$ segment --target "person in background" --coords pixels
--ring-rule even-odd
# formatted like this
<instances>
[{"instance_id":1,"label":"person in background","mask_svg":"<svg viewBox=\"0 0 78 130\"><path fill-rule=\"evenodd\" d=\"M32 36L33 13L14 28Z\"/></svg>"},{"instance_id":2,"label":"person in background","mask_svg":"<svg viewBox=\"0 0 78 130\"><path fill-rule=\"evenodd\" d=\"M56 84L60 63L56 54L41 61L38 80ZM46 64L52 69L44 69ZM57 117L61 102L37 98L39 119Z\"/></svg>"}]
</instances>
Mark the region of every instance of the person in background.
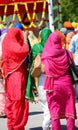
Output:
<instances>
[{"instance_id":1,"label":"person in background","mask_svg":"<svg viewBox=\"0 0 78 130\"><path fill-rule=\"evenodd\" d=\"M67 28L63 27L59 30L66 36L67 34Z\"/></svg>"},{"instance_id":2,"label":"person in background","mask_svg":"<svg viewBox=\"0 0 78 130\"><path fill-rule=\"evenodd\" d=\"M67 30L66 34L67 32L67 34L72 31L73 32L75 32L75 29L70 21L65 21L63 24L64 28L68 29Z\"/></svg>"},{"instance_id":3,"label":"person in background","mask_svg":"<svg viewBox=\"0 0 78 130\"><path fill-rule=\"evenodd\" d=\"M4 29L1 29L0 44L0 117L6 117L5 108L5 95L4 82L2 71L1 65L2 63L2 43L4 38L8 31L8 29L6 28L2 28Z\"/></svg>"},{"instance_id":4,"label":"person in background","mask_svg":"<svg viewBox=\"0 0 78 130\"><path fill-rule=\"evenodd\" d=\"M63 26L60 30L65 36L69 33L71 32L75 33L75 29L70 21L65 21L63 24Z\"/></svg>"},{"instance_id":5,"label":"person in background","mask_svg":"<svg viewBox=\"0 0 78 130\"><path fill-rule=\"evenodd\" d=\"M53 32L49 37L46 43L41 57L42 63L44 66L44 71L46 75L45 83L44 86L44 90L46 90L46 96L50 113L52 126L52 130L61 130L62 128L61 129L60 119L62 119L66 118L67 122L67 130L75 130L75 120L76 116L75 99L75 90L73 86L72 78L69 72L69 64L67 55L65 49L62 48L61 38L59 34L57 32ZM69 52L70 55L72 59L72 56L70 52Z\"/></svg>"},{"instance_id":6,"label":"person in background","mask_svg":"<svg viewBox=\"0 0 78 130\"><path fill-rule=\"evenodd\" d=\"M66 48L68 51L72 37L76 34L75 33L71 31L72 32L69 32L66 36Z\"/></svg>"},{"instance_id":7,"label":"person in background","mask_svg":"<svg viewBox=\"0 0 78 130\"><path fill-rule=\"evenodd\" d=\"M38 40L38 39L32 31L29 31L28 39L30 43L31 47L32 48L34 44L36 44Z\"/></svg>"},{"instance_id":8,"label":"person in background","mask_svg":"<svg viewBox=\"0 0 78 130\"><path fill-rule=\"evenodd\" d=\"M54 31L57 32L61 37L62 48L65 48L66 44L66 36L63 34L64 33L58 30Z\"/></svg>"},{"instance_id":9,"label":"person in background","mask_svg":"<svg viewBox=\"0 0 78 130\"><path fill-rule=\"evenodd\" d=\"M64 48L68 50L69 48L70 42L72 38L75 34L75 31L71 29L69 30L66 28L61 28L60 30L65 36L66 41L65 39L65 44ZM63 37L63 39L64 39L64 38Z\"/></svg>"},{"instance_id":10,"label":"person in background","mask_svg":"<svg viewBox=\"0 0 78 130\"><path fill-rule=\"evenodd\" d=\"M7 117L7 122L8 130L25 130L25 126L28 120L29 104L25 99L26 87L28 74L27 73L27 69L25 60L29 52L29 49L27 43L27 38L28 34L27 32L23 33L24 32L20 30L22 29L16 28L12 28L10 29L9 29L3 41L2 46L2 68L5 81L5 89L6 99L5 110Z\"/></svg>"},{"instance_id":11,"label":"person in background","mask_svg":"<svg viewBox=\"0 0 78 130\"><path fill-rule=\"evenodd\" d=\"M24 29L21 23L16 23L14 26L14 28L18 28L22 30L23 32Z\"/></svg>"},{"instance_id":12,"label":"person in background","mask_svg":"<svg viewBox=\"0 0 78 130\"><path fill-rule=\"evenodd\" d=\"M51 128L50 114L49 111L47 103L45 90L43 90L45 78L45 74L42 74L38 77L36 78L39 80L36 80L36 85L38 89L38 98L41 104L43 111L43 119L42 126L43 130L50 130ZM34 44L31 50L31 59L32 63L30 64L32 64L35 57L36 56L38 55L36 54L40 54L40 56L41 56L43 49L45 45L46 41L51 33L51 30L48 28L43 28L40 32L38 37L40 41L36 44ZM32 87L31 85L30 89Z\"/></svg>"},{"instance_id":13,"label":"person in background","mask_svg":"<svg viewBox=\"0 0 78 130\"><path fill-rule=\"evenodd\" d=\"M72 37L69 47L69 49L73 55L74 59L74 61L76 65L77 71L78 69L78 34L76 34ZM75 84L76 96L76 100L78 103L78 82L76 83Z\"/></svg>"}]
</instances>

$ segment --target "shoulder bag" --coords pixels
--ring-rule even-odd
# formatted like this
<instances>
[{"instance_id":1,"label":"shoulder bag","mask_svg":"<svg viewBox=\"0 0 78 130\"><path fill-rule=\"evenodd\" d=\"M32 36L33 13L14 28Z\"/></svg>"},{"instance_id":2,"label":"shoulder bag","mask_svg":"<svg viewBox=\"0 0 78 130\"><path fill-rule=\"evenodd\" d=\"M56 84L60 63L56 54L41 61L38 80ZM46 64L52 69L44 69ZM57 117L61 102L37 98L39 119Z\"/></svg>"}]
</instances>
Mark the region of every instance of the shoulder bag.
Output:
<instances>
[{"instance_id":1,"label":"shoulder bag","mask_svg":"<svg viewBox=\"0 0 78 130\"><path fill-rule=\"evenodd\" d=\"M43 72L42 68L43 70L42 66L40 54L38 54L35 58L33 62L33 64L30 70L31 76L34 77L39 77Z\"/></svg>"},{"instance_id":2,"label":"shoulder bag","mask_svg":"<svg viewBox=\"0 0 78 130\"><path fill-rule=\"evenodd\" d=\"M72 76L73 81L74 85L77 81L78 83L78 71L75 64L73 60L70 56L70 55L66 49L66 53L68 57L68 59L70 66L69 68L71 76Z\"/></svg>"}]
</instances>

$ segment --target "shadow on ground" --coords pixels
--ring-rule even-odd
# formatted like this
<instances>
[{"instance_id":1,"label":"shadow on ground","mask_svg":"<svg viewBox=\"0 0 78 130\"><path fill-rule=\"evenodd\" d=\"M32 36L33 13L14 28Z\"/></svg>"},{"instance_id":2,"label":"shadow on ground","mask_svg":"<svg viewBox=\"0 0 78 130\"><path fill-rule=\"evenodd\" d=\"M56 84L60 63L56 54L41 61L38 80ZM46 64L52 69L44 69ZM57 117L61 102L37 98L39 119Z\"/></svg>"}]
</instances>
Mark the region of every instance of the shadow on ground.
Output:
<instances>
[{"instance_id":1,"label":"shadow on ground","mask_svg":"<svg viewBox=\"0 0 78 130\"><path fill-rule=\"evenodd\" d=\"M32 116L38 114L43 114L43 112L42 111L39 111L35 112L29 112L29 115Z\"/></svg>"},{"instance_id":2,"label":"shadow on ground","mask_svg":"<svg viewBox=\"0 0 78 130\"><path fill-rule=\"evenodd\" d=\"M35 128L31 128L28 130L42 130L42 127L36 127ZM66 126L64 125L62 125L62 130L66 130ZM75 130L78 130L77 126L76 128L75 126Z\"/></svg>"},{"instance_id":3,"label":"shadow on ground","mask_svg":"<svg viewBox=\"0 0 78 130\"><path fill-rule=\"evenodd\" d=\"M31 128L28 130L42 130L42 127L36 127L35 128Z\"/></svg>"},{"instance_id":4,"label":"shadow on ground","mask_svg":"<svg viewBox=\"0 0 78 130\"><path fill-rule=\"evenodd\" d=\"M64 125L62 125L62 130L66 130L66 126ZM75 130L78 130L77 126L76 128L75 126Z\"/></svg>"}]
</instances>

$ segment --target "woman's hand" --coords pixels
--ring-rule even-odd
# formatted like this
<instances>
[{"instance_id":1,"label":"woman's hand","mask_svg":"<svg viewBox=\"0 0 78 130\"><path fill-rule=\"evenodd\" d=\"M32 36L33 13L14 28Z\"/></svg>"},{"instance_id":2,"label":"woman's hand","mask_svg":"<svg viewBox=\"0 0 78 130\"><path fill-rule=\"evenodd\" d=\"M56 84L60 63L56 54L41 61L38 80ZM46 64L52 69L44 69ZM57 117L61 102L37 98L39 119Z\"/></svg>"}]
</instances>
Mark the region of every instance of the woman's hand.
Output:
<instances>
[{"instance_id":1,"label":"woman's hand","mask_svg":"<svg viewBox=\"0 0 78 130\"><path fill-rule=\"evenodd\" d=\"M41 72L44 73L45 73L45 67L42 63L41 65Z\"/></svg>"}]
</instances>

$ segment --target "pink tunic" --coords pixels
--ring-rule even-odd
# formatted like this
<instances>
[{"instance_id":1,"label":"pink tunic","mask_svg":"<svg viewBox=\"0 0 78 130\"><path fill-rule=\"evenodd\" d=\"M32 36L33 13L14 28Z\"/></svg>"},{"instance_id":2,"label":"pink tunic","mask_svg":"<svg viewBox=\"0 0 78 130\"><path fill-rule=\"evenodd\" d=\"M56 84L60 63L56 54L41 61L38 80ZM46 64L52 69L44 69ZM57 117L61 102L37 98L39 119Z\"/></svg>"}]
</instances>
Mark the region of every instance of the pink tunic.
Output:
<instances>
[{"instance_id":1,"label":"pink tunic","mask_svg":"<svg viewBox=\"0 0 78 130\"><path fill-rule=\"evenodd\" d=\"M57 33L54 32L54 34L51 34L47 41L42 54L42 63L44 64L45 68L46 78L44 86L44 88L47 92L47 99L50 111L52 118L52 119L63 118L67 117L76 118L75 101L75 91L73 85L72 79L70 74L69 73L69 66L68 59L66 53L66 52L61 46L61 41L57 34Z\"/></svg>"}]
</instances>

